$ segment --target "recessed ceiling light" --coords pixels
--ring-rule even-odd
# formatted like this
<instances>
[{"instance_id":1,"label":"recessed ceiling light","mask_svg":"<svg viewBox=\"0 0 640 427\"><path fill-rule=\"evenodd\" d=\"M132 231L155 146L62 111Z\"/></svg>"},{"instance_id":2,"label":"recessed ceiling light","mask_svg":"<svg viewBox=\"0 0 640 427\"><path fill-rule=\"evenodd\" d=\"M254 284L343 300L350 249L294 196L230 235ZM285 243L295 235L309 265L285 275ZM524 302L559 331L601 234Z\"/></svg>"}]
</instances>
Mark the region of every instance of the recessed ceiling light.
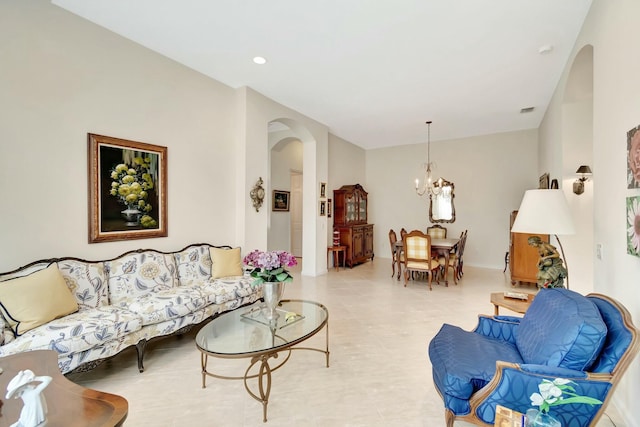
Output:
<instances>
[{"instance_id":1,"label":"recessed ceiling light","mask_svg":"<svg viewBox=\"0 0 640 427\"><path fill-rule=\"evenodd\" d=\"M265 64L267 61L264 57L258 56L257 56L253 58L253 62L256 64L261 65Z\"/></svg>"}]
</instances>

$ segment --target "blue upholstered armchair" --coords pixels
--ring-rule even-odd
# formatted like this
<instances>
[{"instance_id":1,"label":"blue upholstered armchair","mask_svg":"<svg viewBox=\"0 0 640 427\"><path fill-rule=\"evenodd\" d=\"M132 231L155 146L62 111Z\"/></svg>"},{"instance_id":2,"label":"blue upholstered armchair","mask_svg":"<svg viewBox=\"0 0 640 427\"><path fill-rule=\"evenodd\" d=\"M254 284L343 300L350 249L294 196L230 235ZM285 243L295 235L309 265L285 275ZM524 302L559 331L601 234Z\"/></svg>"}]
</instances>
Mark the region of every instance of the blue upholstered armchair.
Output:
<instances>
[{"instance_id":1,"label":"blue upholstered armchair","mask_svg":"<svg viewBox=\"0 0 640 427\"><path fill-rule=\"evenodd\" d=\"M524 413L531 407L530 395L537 391L542 379L566 378L575 382L576 393L601 400L603 405L567 404L553 407L551 413L565 427L594 426L602 415L619 380L640 349L638 330L633 324L629 312L618 302L604 295L592 294L585 296L563 288L540 289L524 317L500 316L480 316L478 325L471 333L445 323L429 344L429 356L432 364L434 384L444 401L446 426L451 427L457 418L481 426L493 426L496 404Z\"/></svg>"}]
</instances>

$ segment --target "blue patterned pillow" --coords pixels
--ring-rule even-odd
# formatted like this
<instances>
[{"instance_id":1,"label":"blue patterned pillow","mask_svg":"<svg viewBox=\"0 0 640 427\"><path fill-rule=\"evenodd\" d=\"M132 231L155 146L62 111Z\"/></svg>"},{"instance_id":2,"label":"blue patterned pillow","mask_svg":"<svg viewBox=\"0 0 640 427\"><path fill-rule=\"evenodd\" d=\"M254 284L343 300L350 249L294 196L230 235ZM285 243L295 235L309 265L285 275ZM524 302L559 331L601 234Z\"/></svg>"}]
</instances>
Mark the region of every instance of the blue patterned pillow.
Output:
<instances>
[{"instance_id":1,"label":"blue patterned pillow","mask_svg":"<svg viewBox=\"0 0 640 427\"><path fill-rule=\"evenodd\" d=\"M585 297L575 292L562 288L551 288L540 290L524 316L517 330L516 337L516 344L525 363L546 365L582 371L588 369L599 355L607 334L607 328L595 304Z\"/></svg>"}]
</instances>

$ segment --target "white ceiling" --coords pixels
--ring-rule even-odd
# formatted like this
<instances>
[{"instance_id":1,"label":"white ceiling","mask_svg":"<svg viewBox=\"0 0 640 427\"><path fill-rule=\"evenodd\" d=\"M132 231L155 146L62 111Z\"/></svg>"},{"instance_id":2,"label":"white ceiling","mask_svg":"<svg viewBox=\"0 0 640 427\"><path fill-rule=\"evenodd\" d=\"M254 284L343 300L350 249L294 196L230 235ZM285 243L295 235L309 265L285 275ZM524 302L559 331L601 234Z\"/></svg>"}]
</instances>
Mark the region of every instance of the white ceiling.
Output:
<instances>
[{"instance_id":1,"label":"white ceiling","mask_svg":"<svg viewBox=\"0 0 640 427\"><path fill-rule=\"evenodd\" d=\"M327 125L332 133L366 149L425 142L427 138L426 120L432 120L431 141L538 127L591 4L590 0L196 0L54 0L55 4L232 87L248 86L278 102ZM267 65L254 65L252 58L259 55L268 59ZM547 45L554 46L550 53L540 54L538 49ZM533 113L521 114L520 109L535 106Z\"/></svg>"}]
</instances>

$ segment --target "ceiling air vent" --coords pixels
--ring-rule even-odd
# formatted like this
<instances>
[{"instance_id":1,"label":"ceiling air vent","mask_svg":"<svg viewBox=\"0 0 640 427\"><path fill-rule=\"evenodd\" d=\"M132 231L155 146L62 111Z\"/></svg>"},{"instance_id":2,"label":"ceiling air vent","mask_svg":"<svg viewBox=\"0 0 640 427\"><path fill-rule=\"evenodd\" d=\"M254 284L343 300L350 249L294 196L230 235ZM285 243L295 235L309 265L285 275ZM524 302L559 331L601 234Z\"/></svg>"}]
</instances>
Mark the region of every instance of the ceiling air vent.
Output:
<instances>
[{"instance_id":1,"label":"ceiling air vent","mask_svg":"<svg viewBox=\"0 0 640 427\"><path fill-rule=\"evenodd\" d=\"M520 111L521 114L533 112L535 107L525 107L527 108L522 108Z\"/></svg>"}]
</instances>

